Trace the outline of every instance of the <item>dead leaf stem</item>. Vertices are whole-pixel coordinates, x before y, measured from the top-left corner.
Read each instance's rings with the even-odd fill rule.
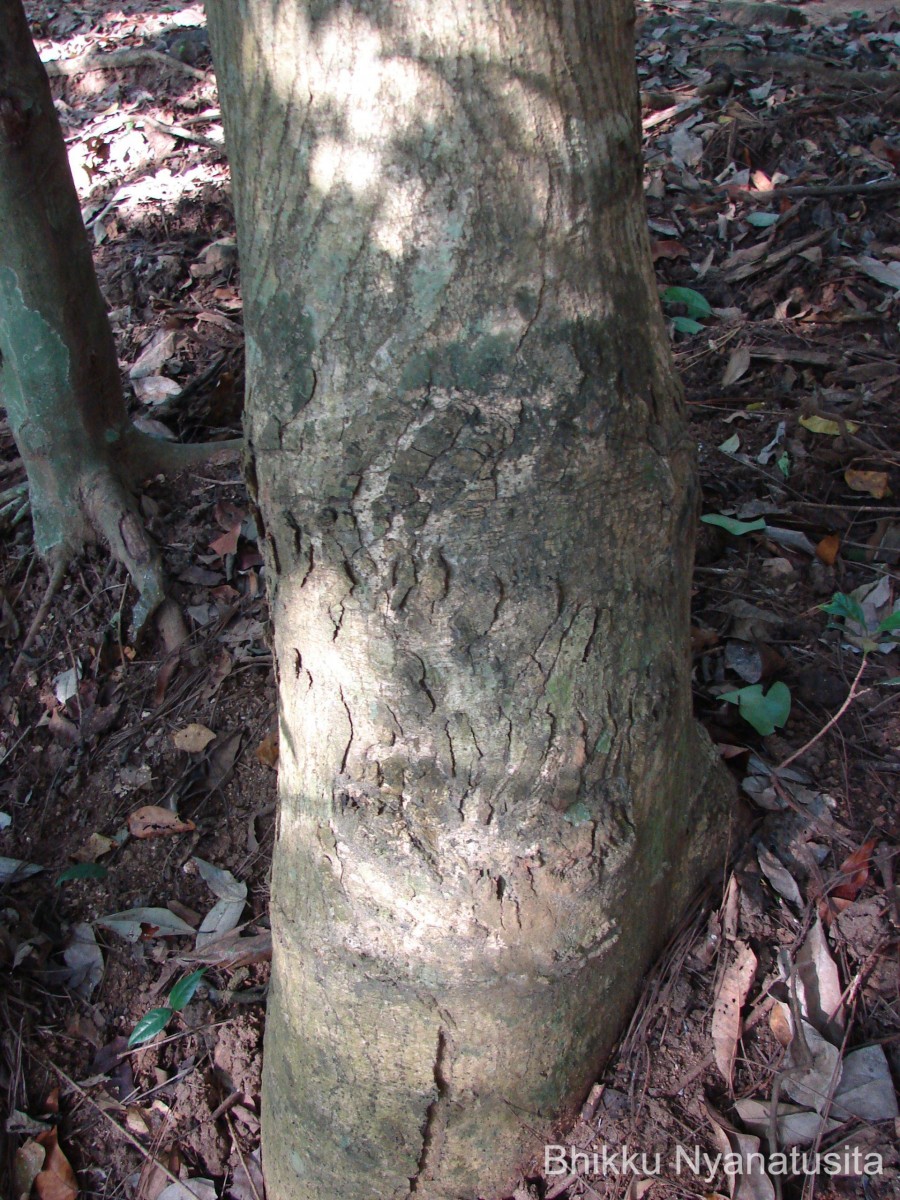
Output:
[[[847,697],[839,708],[829,720],[813,737],[774,768],[772,772],[773,778],[801,757],[828,733],[830,729],[834,727],[851,705],[855,699],[864,694],[870,689],[858,691],[858,685],[867,664],[867,656],[864,655],[858,671],[852,683]]]

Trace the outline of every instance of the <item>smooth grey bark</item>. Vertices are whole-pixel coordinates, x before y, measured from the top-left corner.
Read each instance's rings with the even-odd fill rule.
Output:
[[[208,13],[234,181],[245,303],[251,482],[265,525],[281,716],[280,815],[271,894],[274,958],[264,1066],[264,1169],[271,1199],[496,1196],[583,1095],[617,1034],[646,969],[708,868],[721,861],[728,788],[710,745],[691,719],[688,608],[696,498],[693,459],[652,276],[642,195],[630,0],[574,0],[209,0]]]
[[[0,0],[0,400],[6,408],[10,427],[27,472],[36,547],[58,569],[87,542],[101,535],[128,569],[141,595],[134,619],[138,628],[163,597],[163,581],[158,555],[146,533],[131,494],[134,485],[154,471],[178,469],[238,447],[234,444],[180,446],[150,438],[134,429],[125,410],[114,342],[93,262],[47,77],[31,40],[21,0]]]

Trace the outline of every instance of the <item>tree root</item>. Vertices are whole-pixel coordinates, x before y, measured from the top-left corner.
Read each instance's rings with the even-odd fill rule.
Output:
[[[231,439],[219,442],[189,443],[172,442],[131,429],[126,435],[125,452],[135,478],[146,478],[154,474],[172,475],[202,463],[221,463],[237,460],[244,448],[243,439]]]
[[[93,534],[107,543],[113,556],[125,567],[140,596],[133,611],[129,637],[133,640],[139,637],[166,594],[166,580],[158,550],[150,538],[129,487],[155,474],[174,475],[199,464],[235,461],[243,449],[243,440],[186,444],[157,439],[132,428],[124,434],[119,463],[103,462],[81,476],[76,488],[77,506],[86,521],[64,540],[43,551],[51,573],[47,589],[18,654],[12,671],[18,670],[49,611],[70,563]],[[28,483],[23,483],[0,494],[0,523],[18,524],[30,514]]]
[[[17,674],[23,664],[25,655],[33,642],[49,610],[53,600],[61,585],[70,561],[69,555],[61,554],[56,557],[55,562],[50,563],[50,575],[47,588],[38,610],[27,632],[11,670],[13,676]]]
[[[153,49],[125,48],[104,53],[92,52],[68,60],[54,60],[43,62],[44,69],[50,77],[72,77],[89,73],[93,71],[152,65],[182,72],[202,81],[208,79],[208,74],[172,56]]]
[[[26,519],[30,513],[29,490],[27,480],[0,493],[0,528],[12,530]]]

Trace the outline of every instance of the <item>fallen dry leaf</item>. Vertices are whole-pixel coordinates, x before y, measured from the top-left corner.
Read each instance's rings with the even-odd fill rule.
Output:
[[[33,1139],[29,1139],[16,1151],[13,1164],[13,1185],[15,1198],[26,1198],[31,1195],[33,1183],[36,1177],[43,1167],[46,1156],[46,1149]]]
[[[156,1200],[160,1194],[168,1184],[169,1180],[164,1172],[160,1163],[152,1159],[148,1159],[145,1163],[140,1175],[136,1200]],[[173,1147],[163,1157],[166,1165],[171,1172],[177,1176],[181,1165],[181,1159],[178,1149]]]
[[[841,422],[817,415],[813,415],[800,418],[799,424],[811,432],[828,436],[838,436],[843,432],[842,425],[849,434],[857,432],[859,426],[856,422],[849,420]]]
[[[865,843],[852,853],[840,864],[839,871],[841,881],[830,892],[830,896],[848,901],[854,901],[869,878],[869,866],[876,843],[873,838]]]
[[[837,967],[831,955],[821,920],[817,917],[796,957],[797,990],[803,1016],[832,1042],[840,1043],[845,1021],[842,1000],[842,989]]]
[[[272,948],[272,938],[270,930],[256,935],[241,936],[240,930],[233,930],[214,942],[210,942],[200,950],[180,955],[180,961],[187,963],[202,963],[231,968],[266,961],[271,958]]]
[[[739,1169],[727,1172],[727,1181],[732,1200],[775,1200],[775,1188],[761,1164],[760,1138],[739,1132],[706,1101],[704,1107],[713,1129],[713,1134],[718,1150],[731,1161],[739,1161]]]
[[[689,256],[689,251],[679,242],[668,239],[658,239],[653,241],[652,246],[652,253],[654,261],[661,258],[672,259]]]
[[[841,540],[838,534],[833,533],[824,536],[817,545],[815,550],[816,556],[824,563],[829,566],[833,566],[840,549]]]
[[[738,347],[731,354],[721,381],[722,386],[728,386],[736,382],[746,373],[751,363],[751,355],[749,349],[745,347]]]
[[[136,810],[129,816],[127,824],[131,836],[141,839],[191,832],[197,828],[193,821],[182,821],[175,812],[156,805],[146,805]]]
[[[735,875],[731,874],[722,907],[722,919],[723,935],[727,941],[734,943],[737,939],[737,935],[740,913],[740,886]]]
[[[793,1035],[792,1027],[786,1005],[779,1003],[774,1005],[769,1014],[769,1025],[772,1032],[780,1044],[785,1048],[790,1045]]]
[[[764,847],[758,847],[757,857],[762,871],[776,892],[786,900],[798,908],[802,907],[803,902],[796,882],[791,874],[775,855]]]
[[[741,1011],[756,973],[757,961],[755,954],[746,942],[735,941],[735,957],[724,972],[714,1003],[712,1022],[712,1035],[716,1065],[731,1090],[734,1062],[742,1029]]]
[[[95,831],[89,837],[85,843],[70,856],[77,862],[96,862],[99,858],[113,850],[117,844],[114,840]]]
[[[824,1039],[812,1025],[800,1020],[808,1055],[802,1051],[796,1037],[792,1040],[788,1053],[789,1071],[785,1072],[782,1088],[784,1093],[803,1107],[822,1113],[829,1104],[835,1080],[840,1081],[841,1068],[840,1051]]]
[[[172,736],[173,743],[177,749],[190,753],[202,753],[209,743],[215,739],[216,734],[203,724],[192,723],[176,731]]]
[[[35,1140],[45,1149],[46,1155],[42,1169],[34,1179],[34,1191],[40,1200],[76,1200],[78,1193],[78,1186],[75,1174],[65,1155],[58,1145],[57,1134],[55,1129],[39,1135]]]
[[[279,744],[277,731],[273,731],[266,736],[257,747],[256,752],[256,756],[259,762],[266,766],[273,768],[277,766],[279,755]]]
[[[845,481],[852,491],[868,493],[875,499],[883,499],[891,495],[888,472],[875,470],[856,470],[848,467],[844,473]]]
[[[209,544],[209,549],[221,558],[225,558],[227,555],[236,553],[240,534],[241,524],[239,523]]]
[[[190,636],[180,608],[173,600],[167,598],[157,611],[156,620],[157,627],[166,657],[160,669],[154,691],[154,704],[158,707],[163,701],[168,685],[180,664],[179,649]]]

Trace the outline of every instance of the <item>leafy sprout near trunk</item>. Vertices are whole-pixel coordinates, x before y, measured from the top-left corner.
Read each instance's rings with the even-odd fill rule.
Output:
[[[206,969],[201,968],[180,980],[170,991],[167,1005],[151,1009],[137,1022],[128,1040],[129,1048],[141,1045],[149,1041],[165,1028],[172,1016],[183,1009],[192,1000]]]
[[[836,592],[828,603],[820,605],[820,610],[842,620],[844,632],[865,654],[884,648],[884,642],[890,650],[890,641],[896,641],[900,631],[900,611],[895,611],[877,622],[871,620],[856,595]],[[829,622],[832,627],[839,627],[836,622]]]
[[[712,306],[702,294],[691,288],[676,286],[669,286],[662,291],[661,298],[664,305],[681,305],[687,310],[685,314],[672,316],[672,325],[677,332],[691,334],[702,332],[705,327],[699,322],[712,315]]]
[[[784,682],[776,681],[765,694],[762,685],[758,683],[735,691],[723,694],[720,699],[738,705],[740,714],[757,732],[764,736],[774,733],[775,729],[783,727],[786,723],[790,714],[792,701],[790,690]]]

